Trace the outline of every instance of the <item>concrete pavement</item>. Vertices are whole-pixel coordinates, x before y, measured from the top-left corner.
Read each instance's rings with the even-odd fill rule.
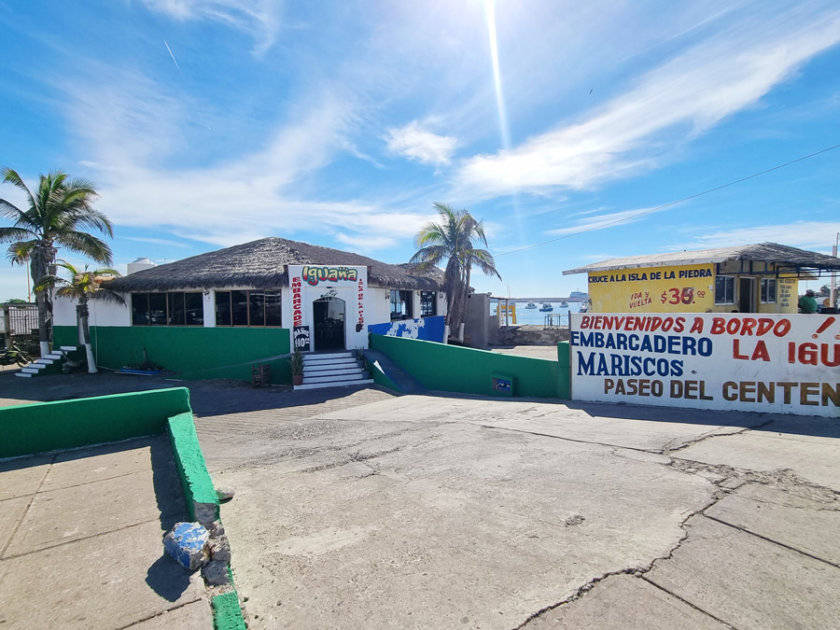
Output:
[[[254,628],[296,627],[519,628],[643,627],[648,628],[835,628],[840,620],[840,501],[832,471],[837,460],[840,430],[836,423],[782,416],[730,414],[651,408],[419,396],[392,397],[381,392],[382,399],[318,413],[314,406],[296,418],[291,408],[251,418],[244,433],[223,415],[199,419],[198,431],[215,479],[237,489],[237,499],[226,508],[225,521],[233,540],[237,580]],[[225,447],[220,436],[235,434],[236,448]],[[249,439],[253,446],[250,456],[242,456]]]
[[[0,626],[5,629],[60,628],[129,628],[140,630],[169,627],[206,630],[212,627],[210,604],[200,574],[190,574],[163,554],[162,536],[175,522],[187,518],[178,478],[167,436],[157,436],[39,456],[16,458],[0,462]]]
[[[218,383],[190,383],[200,440],[215,482],[236,489],[236,498],[224,506],[223,518],[232,543],[236,579],[252,628],[630,628],[836,628],[840,623],[840,480],[837,469],[840,424],[826,419],[620,406],[434,396],[395,396],[377,389],[322,390],[313,394]],[[62,386],[78,392],[94,380],[78,379],[68,386],[52,380],[50,395],[62,396]],[[98,386],[155,385],[147,380],[98,379]],[[18,391],[18,398],[37,397],[37,390]]]

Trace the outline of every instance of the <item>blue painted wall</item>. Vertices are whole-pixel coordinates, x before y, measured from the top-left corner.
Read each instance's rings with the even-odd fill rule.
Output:
[[[396,321],[380,324],[368,325],[368,332],[372,334],[408,338],[428,341],[443,342],[445,329],[445,316],[433,316],[416,319]]]

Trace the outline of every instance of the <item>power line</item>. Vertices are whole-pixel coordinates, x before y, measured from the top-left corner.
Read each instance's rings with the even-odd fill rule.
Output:
[[[836,144],[769,168],[685,197],[674,201],[667,202],[638,213],[635,217],[643,216],[691,200],[767,174],[794,164],[840,148],[840,144]],[[499,257],[547,245],[579,234],[602,229],[625,221],[621,218],[610,222],[602,223],[592,227],[562,235],[556,238],[524,246],[494,255]]]

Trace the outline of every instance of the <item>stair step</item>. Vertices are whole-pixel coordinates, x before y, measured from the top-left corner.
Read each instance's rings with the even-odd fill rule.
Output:
[[[72,352],[78,350],[78,346],[61,346],[59,350],[67,352]]]
[[[304,361],[304,365],[313,365],[336,364],[357,363],[356,358],[352,356],[347,357],[333,358],[320,358]]]
[[[30,365],[30,366],[25,367],[21,368],[21,372],[35,375],[40,373],[41,369],[42,369],[46,366],[42,366],[34,367]]]
[[[366,375],[362,372],[350,375],[332,376],[323,376],[304,378],[304,384],[319,383],[333,383],[337,384],[345,382],[355,382],[364,379]]]
[[[316,379],[323,380],[329,379],[330,380],[341,380],[347,378],[356,378],[365,374],[365,371],[361,369],[357,369],[350,371],[320,372],[314,373],[304,373],[304,382],[311,382]]]
[[[311,367],[307,366],[304,367],[304,374],[310,374],[317,375],[318,373],[331,372],[343,372],[361,370],[361,368],[358,363],[354,362],[353,363],[331,364],[320,365]]]
[[[319,389],[333,387],[339,387],[354,386],[372,384],[374,383],[373,379],[364,379],[362,380],[356,380],[344,382],[312,383],[305,383],[301,385],[294,386],[294,390]]]
[[[49,357],[40,357],[33,362],[33,366],[35,364],[46,366],[49,365],[53,365],[57,360]]]
[[[25,373],[21,371],[15,373],[15,376],[18,377],[26,378],[30,378],[34,375],[31,373]]]
[[[323,359],[331,360],[350,357],[353,358],[355,353],[349,352],[337,352],[335,353],[326,353],[308,354],[304,354],[304,361],[316,360]]]

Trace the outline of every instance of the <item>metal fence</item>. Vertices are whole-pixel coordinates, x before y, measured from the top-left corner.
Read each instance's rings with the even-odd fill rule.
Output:
[[[7,346],[9,341],[13,341],[25,349],[33,356],[38,356],[38,307],[34,304],[5,304],[1,306],[3,311],[2,324],[3,346]]]
[[[544,329],[563,326],[568,326],[570,317],[568,312],[554,313],[545,315],[544,322]]]

